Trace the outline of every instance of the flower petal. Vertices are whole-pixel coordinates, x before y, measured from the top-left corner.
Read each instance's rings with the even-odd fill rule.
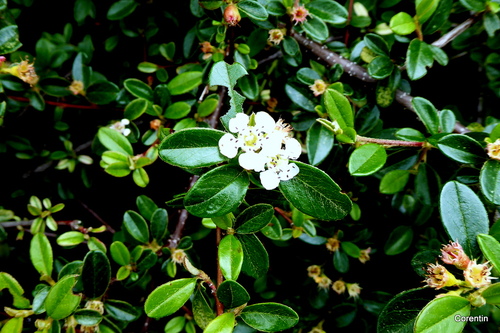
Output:
[[[268,171],[261,172],[260,175],[260,179],[263,186],[265,189],[270,190],[274,189],[278,186],[280,181],[278,175],[272,170],[266,170]]]
[[[255,113],[255,128],[259,131],[266,132],[270,132],[276,127],[276,123],[272,117],[267,113],[263,111],[262,111]]]
[[[295,139],[290,137],[286,137],[284,141],[285,141],[285,146],[284,155],[286,156],[290,159],[296,159],[300,156],[302,148],[298,140]]]
[[[249,116],[243,113],[237,113],[237,115],[229,121],[229,130],[234,133],[238,133],[244,129],[248,127],[249,120]]]
[[[300,171],[296,164],[292,163],[290,163],[287,168],[283,170],[283,171],[280,175],[280,179],[283,180],[287,180],[291,179],[296,176],[299,172]]]
[[[265,169],[265,164],[267,163],[268,159],[263,155],[259,153],[252,152],[248,152],[240,155],[238,161],[239,159],[239,164],[245,169],[250,170],[254,170],[258,172],[266,170]]]
[[[232,158],[236,156],[238,151],[239,145],[238,141],[232,134],[226,133],[227,134],[223,135],[219,141],[219,149],[221,153],[225,156],[229,158]]]

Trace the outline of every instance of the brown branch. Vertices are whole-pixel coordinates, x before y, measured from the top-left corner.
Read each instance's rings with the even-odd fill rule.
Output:
[[[358,135],[356,137],[356,142],[363,143],[376,143],[383,146],[390,147],[416,147],[420,148],[424,146],[425,146],[425,142],[413,141],[394,140],[386,139],[381,139],[375,138],[365,137]]]
[[[179,214],[179,218],[174,232],[171,236],[169,240],[168,247],[171,249],[175,249],[178,245],[181,238],[182,234],[184,228],[189,214],[186,209],[182,209]],[[195,175],[193,175],[190,179],[187,190],[191,189],[194,185],[197,180],[198,180],[199,176]]]
[[[475,15],[458,25],[447,33],[442,36],[431,44],[432,45],[437,47],[442,48],[470,27],[476,22],[478,21],[481,16],[482,15]]]
[[[292,225],[294,224],[292,219],[290,218],[289,214],[280,208],[278,207],[274,207],[274,210],[284,218],[288,223]]]
[[[107,110],[124,111],[124,109],[118,108],[111,108],[107,106],[102,106],[94,104],[88,105],[79,105],[53,101],[47,100],[45,100],[45,104],[57,106],[65,108],[85,109],[100,110]],[[22,102],[28,102],[29,104],[29,98],[17,96],[6,96],[10,99]]]
[[[108,231],[114,234],[116,231],[112,228],[110,224],[109,224],[103,219],[94,211],[82,201],[80,200],[77,201],[95,218],[102,224],[105,225]]]
[[[30,226],[31,226],[34,220],[24,220],[20,221],[10,221],[0,222],[0,226],[7,228],[21,226],[25,227]],[[62,220],[60,221],[56,221],[57,225],[68,225],[73,227],[74,226],[79,224],[81,222],[78,220]]]

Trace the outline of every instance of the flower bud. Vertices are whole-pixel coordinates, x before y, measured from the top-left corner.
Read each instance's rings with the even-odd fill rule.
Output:
[[[430,263],[427,269],[427,279],[423,282],[426,282],[428,286],[432,288],[439,289],[444,287],[448,287],[456,285],[460,283],[460,281],[456,279],[454,275],[447,270],[444,266]]]
[[[226,8],[224,12],[224,19],[226,23],[230,26],[234,26],[238,24],[241,20],[241,16],[238,9],[236,5],[232,4],[229,4]]]

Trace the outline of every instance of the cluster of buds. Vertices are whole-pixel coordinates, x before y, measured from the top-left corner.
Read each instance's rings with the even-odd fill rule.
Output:
[[[458,286],[468,288],[480,288],[488,286],[494,278],[490,276],[492,267],[488,265],[488,262],[480,264],[478,264],[476,260],[471,260],[463,250],[462,246],[457,242],[450,242],[452,243],[442,246],[440,259],[446,264],[451,265],[463,271],[464,280],[458,279],[442,265],[438,264],[428,264],[427,273],[425,282],[432,288],[439,289],[446,287]]]
[[[338,237],[339,237],[339,231],[337,231],[334,235],[333,237],[327,239],[327,241],[325,245],[328,251],[333,252],[337,252],[340,248],[341,242]],[[360,253],[358,258],[360,262],[364,264],[365,263],[370,260],[370,254],[372,250],[370,246],[368,248],[360,250]]]
[[[321,267],[317,265],[312,265],[307,268],[308,276],[312,278],[317,284],[319,289],[326,290],[330,288],[339,295],[347,292],[350,298],[358,298],[362,288],[360,287],[358,283],[347,283],[341,279],[339,279],[333,282],[332,280],[323,273]]]
[[[258,112],[249,116],[243,113],[239,113],[229,121],[229,131],[235,134],[228,133],[221,137],[219,141],[219,150],[225,157],[235,158],[241,148],[242,153],[238,158],[239,165],[248,170],[253,170],[260,173],[260,179],[264,188],[271,190],[277,187],[281,181],[289,180],[299,173],[299,168],[294,164],[288,161],[296,159],[301,155],[301,146],[299,142],[290,136],[291,127],[280,119],[276,123],[270,115],[265,112]]]

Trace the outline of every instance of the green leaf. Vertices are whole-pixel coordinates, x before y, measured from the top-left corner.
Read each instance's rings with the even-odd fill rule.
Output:
[[[133,155],[133,149],[129,141],[122,134],[115,130],[107,127],[101,127],[98,132],[97,136],[98,136],[100,142],[108,149],[112,151],[116,151],[122,153],[126,155]]]
[[[214,64],[209,75],[209,85],[211,86],[218,85],[228,87],[228,95],[230,98],[230,108],[225,115],[220,118],[225,127],[228,128],[228,124],[230,119],[236,116],[236,113],[243,112],[242,104],[245,98],[242,96],[233,89],[238,79],[243,76],[248,74],[244,67],[241,64],[237,63],[230,65],[223,61],[221,61]]]
[[[415,187],[415,192],[416,198],[420,200],[424,205],[430,206],[434,206],[437,202],[437,198],[440,192],[441,188],[441,181],[439,176],[435,170],[427,163],[422,163],[419,167],[418,172],[416,176],[414,181]]]
[[[240,10],[251,18],[259,21],[263,21],[267,19],[268,17],[268,13],[266,9],[257,1],[251,0],[248,0],[240,2],[237,5],[238,9]]]
[[[53,267],[53,254],[52,250],[51,245],[46,235],[42,233],[38,233],[33,236],[30,245],[30,258],[33,265],[40,275],[44,275],[51,276]]]
[[[482,292],[481,295],[485,299],[487,304],[498,305],[496,306],[500,305],[500,283],[496,283],[491,285]]]
[[[84,236],[81,232],[75,231],[70,231],[62,234],[56,240],[58,245],[63,246],[74,246],[79,244],[83,242],[84,240]]]
[[[146,171],[142,168],[138,168],[133,171],[133,179],[136,184],[137,185],[141,187],[146,187],[149,183],[149,177]]]
[[[417,39],[413,39],[410,43],[407,53],[407,60],[406,62],[408,75],[411,80],[416,80],[421,78],[426,75],[427,71],[426,67],[432,66],[434,55],[428,44],[424,42]]]
[[[479,251],[476,238],[478,234],[487,234],[489,229],[489,222],[486,210],[483,204],[476,194],[467,186],[455,181],[450,181],[443,187],[440,198],[440,207],[441,219],[448,234],[451,239],[460,243],[467,254],[471,257],[476,257]]]
[[[302,26],[305,32],[312,38],[319,41],[323,41],[327,39],[329,35],[329,31],[327,26],[324,21],[317,17],[313,16],[313,17],[309,16],[306,21],[302,24]]]
[[[287,83],[285,86],[285,91],[290,100],[305,110],[313,112],[315,107],[315,104],[312,99],[310,91],[307,90],[295,84],[291,83]]]
[[[123,243],[119,241],[116,241],[111,244],[110,248],[110,252],[111,256],[115,262],[122,266],[130,264],[131,257],[128,249]]]
[[[105,171],[109,174],[116,177],[124,177],[130,174],[131,171],[128,163],[119,162],[111,164],[105,168]]]
[[[482,147],[477,141],[470,137],[465,135],[457,134],[450,134],[440,139],[437,144],[438,148],[447,156],[456,161],[462,163],[475,164],[484,162],[486,155]]]
[[[168,107],[165,112],[164,115],[167,119],[179,119],[183,118],[189,114],[191,110],[191,105],[183,101],[179,101],[174,103],[169,106]]]
[[[439,2],[439,0],[421,0],[417,2],[416,11],[416,17],[421,24],[428,20],[435,11],[437,9]]]
[[[347,21],[348,13],[345,7],[335,1],[327,0],[316,0],[306,4],[306,9],[308,9],[311,14],[326,22],[334,24],[343,24]]]
[[[221,241],[218,248],[218,260],[220,268],[225,278],[231,280],[237,280],[242,267],[243,259],[243,251],[242,246],[239,240],[233,235],[229,234],[224,237]]]
[[[83,284],[84,292],[87,298],[95,299],[101,297],[107,290],[111,277],[111,267],[106,254],[100,251],[89,251],[84,259],[82,270],[81,279]]]
[[[378,317],[377,330],[378,333],[412,333],[415,320],[421,310],[435,295],[435,291],[428,288],[418,288],[405,291],[400,293],[390,300],[385,306]]]
[[[192,308],[194,319],[200,328],[205,329],[208,324],[215,318],[214,312],[205,297],[200,285],[195,291],[192,300]]]
[[[213,113],[217,107],[218,103],[219,103],[218,99],[212,98],[208,98],[198,105],[198,107],[197,112],[199,117],[206,117]]]
[[[383,38],[379,35],[373,33],[369,33],[365,35],[363,40],[368,48],[377,54],[377,55],[389,57],[389,47],[387,43],[384,38]]]
[[[124,116],[124,117],[130,120],[133,120],[139,118],[147,109],[150,103],[146,100],[141,98],[138,98],[133,100],[125,107]]]
[[[155,239],[160,242],[165,238],[168,233],[168,212],[164,209],[157,209],[153,214],[151,218],[151,223],[150,228],[153,239]]]
[[[196,285],[197,279],[195,278],[185,278],[168,282],[160,286],[151,292],[147,298],[144,307],[146,314],[152,318],[161,318],[172,314],[182,307],[192,294]]]
[[[307,85],[313,85],[315,81],[321,79],[321,76],[314,70],[310,68],[302,68],[297,71],[296,76],[299,81]]]
[[[137,308],[128,303],[124,301],[118,300],[107,299],[104,303],[104,307],[106,311],[110,316],[119,321],[131,322],[137,319],[141,314]]]
[[[129,210],[125,212],[123,220],[123,225],[129,234],[136,240],[141,243],[147,243],[149,240],[149,231],[148,226],[144,218],[134,211]]]
[[[202,83],[202,79],[203,73],[196,71],[189,71],[180,74],[170,81],[167,85],[171,95],[178,95],[186,93],[198,87]]]
[[[101,105],[103,104],[107,104],[114,101],[118,95],[119,89],[117,85],[108,81],[102,80],[95,82],[87,88],[86,93],[86,97],[93,103]]]
[[[344,242],[341,242],[341,247],[344,252],[348,255],[354,258],[359,258],[361,254],[360,249],[357,245],[351,242],[346,241],[342,241]]]
[[[384,251],[386,255],[396,255],[401,253],[407,250],[411,246],[413,238],[413,231],[411,227],[405,226],[398,226],[391,232],[387,241],[384,247]]]
[[[274,215],[274,209],[272,205],[266,204],[256,204],[245,209],[241,214],[237,216],[234,227],[237,233],[242,234],[255,233],[259,231],[264,227],[270,223]]]
[[[130,79],[126,79],[123,83],[125,88],[129,93],[138,98],[141,98],[149,101],[153,101],[154,93],[151,87],[142,81],[141,81],[137,79],[131,78]]]
[[[321,163],[329,154],[333,147],[334,141],[334,134],[324,126],[317,122],[315,122],[309,129],[307,133],[306,143],[308,159],[311,165],[317,165]]]
[[[419,97],[414,97],[411,102],[416,112],[420,119],[424,124],[429,133],[434,135],[439,132],[439,117],[437,112],[435,108],[431,102],[426,99]]]
[[[139,4],[133,0],[120,0],[116,2],[109,8],[109,9],[107,13],[107,18],[110,20],[119,20],[124,18],[128,16],[133,13],[136,8]]]
[[[498,272],[500,269],[500,243],[493,236],[485,234],[478,234],[477,239],[478,243],[483,254],[494,267]]]
[[[410,173],[406,170],[392,170],[384,175],[382,179],[379,187],[379,191],[384,194],[394,194],[403,190],[407,183],[408,182]]]
[[[322,103],[327,111],[329,116],[332,121],[337,121],[341,129],[350,128],[354,127],[354,116],[353,111],[351,105],[346,97],[342,93],[337,90],[333,89],[327,89],[322,98]]]
[[[147,196],[143,195],[141,195],[136,198],[136,204],[141,215],[147,219],[147,220],[151,220],[152,218],[153,213],[158,209],[158,207],[154,202],[154,201]]]
[[[166,137],[159,146],[159,155],[162,160],[172,165],[187,168],[192,168],[205,167],[224,162],[228,159],[220,153],[219,146],[219,140],[226,133],[221,131],[211,129],[191,128],[179,131]]]
[[[377,79],[382,79],[388,77],[392,72],[394,68],[394,65],[392,61],[389,57],[385,56],[377,56],[369,63],[368,67],[368,71],[371,76]]]
[[[357,148],[351,155],[349,159],[349,172],[354,176],[365,176],[370,175],[376,172],[381,169],[384,165],[387,159],[387,154],[384,147],[380,145],[372,143],[368,143]]]
[[[345,273],[348,272],[349,268],[349,259],[346,253],[343,251],[338,250],[334,252],[333,259],[333,264],[336,270],[341,273]]]
[[[11,53],[19,49],[23,44],[19,42],[18,25],[9,25],[0,29],[0,54],[4,54]]]
[[[242,271],[246,274],[257,279],[258,278],[265,275],[269,268],[269,258],[268,254],[266,250],[259,239],[255,234],[250,234],[246,235],[242,234],[240,235],[236,235],[237,238],[241,243],[243,250],[243,260]]]
[[[78,0],[75,2],[74,11],[74,16],[75,20],[79,25],[83,24],[84,21],[87,16],[90,16],[91,18],[95,18],[96,13],[96,9],[94,3],[90,0]]]
[[[485,10],[486,8],[486,1],[482,0],[459,0],[460,4],[464,6],[466,8],[472,11],[481,12]]]
[[[422,310],[417,317],[415,322],[414,329],[414,333],[449,332],[461,332],[467,322],[464,321],[456,321],[455,316],[464,317],[469,316],[471,306],[469,301],[463,297],[455,296],[444,296],[430,301]]]
[[[393,32],[399,35],[407,35],[415,31],[416,27],[415,23],[413,19],[408,13],[404,12],[400,12],[392,17],[390,21],[390,27]]]
[[[244,199],[249,183],[248,175],[245,171],[238,167],[228,165],[224,165],[216,168],[204,174],[199,179],[184,198],[184,205],[187,211],[196,216],[201,217],[211,217],[222,216],[236,209]]]
[[[79,304],[81,299],[81,295],[74,295],[72,290],[76,283],[76,276],[72,275],[66,275],[53,286],[51,288],[45,300],[45,308],[48,316],[49,316],[55,320],[61,320],[71,315],[75,310]]]
[[[222,6],[225,3],[221,0],[199,0],[199,4],[204,8],[209,10],[213,10],[218,8]]]
[[[210,322],[203,332],[206,333],[229,333],[233,332],[235,321],[235,317],[234,313],[230,312],[228,312],[220,315]]]
[[[337,220],[342,218],[350,212],[352,204],[348,196],[340,192],[340,187],[323,171],[315,167],[299,162],[294,162],[300,169],[299,173],[293,178],[289,180],[280,182],[279,188],[287,200],[295,207],[302,212],[306,214],[322,220]]]
[[[30,307],[30,301],[22,295],[25,293],[22,287],[14,277],[9,274],[5,272],[0,272],[0,293],[4,289],[8,289],[9,293],[13,296],[13,305],[18,308],[23,309]]]
[[[299,318],[296,312],[291,307],[276,303],[260,303],[245,307],[242,311],[240,315],[244,322],[255,329],[267,332],[273,332],[280,331],[294,327],[298,322]]]
[[[441,131],[441,132],[445,133],[449,133],[453,132],[455,126],[456,120],[455,114],[451,110],[445,109],[439,113],[439,120]]]
[[[97,325],[101,322],[103,317],[101,313],[100,314],[97,310],[85,309],[80,309],[76,311],[73,315],[78,324],[88,326],[93,326]]]
[[[500,205],[500,162],[495,160],[488,160],[483,166],[480,173],[480,178],[481,190],[484,195],[488,200],[496,205]]]
[[[159,70],[160,67],[156,64],[149,62],[140,62],[137,67],[139,71],[143,72],[144,73],[154,73]]]
[[[219,299],[223,304],[226,308],[230,309],[238,307],[246,303],[250,300],[250,296],[246,290],[242,285],[235,281],[230,280],[226,280],[218,286],[217,291],[217,295]]]
[[[5,324],[4,324],[0,333],[21,333],[23,329],[23,322],[24,318],[20,317],[21,318],[12,318],[7,320]]]

